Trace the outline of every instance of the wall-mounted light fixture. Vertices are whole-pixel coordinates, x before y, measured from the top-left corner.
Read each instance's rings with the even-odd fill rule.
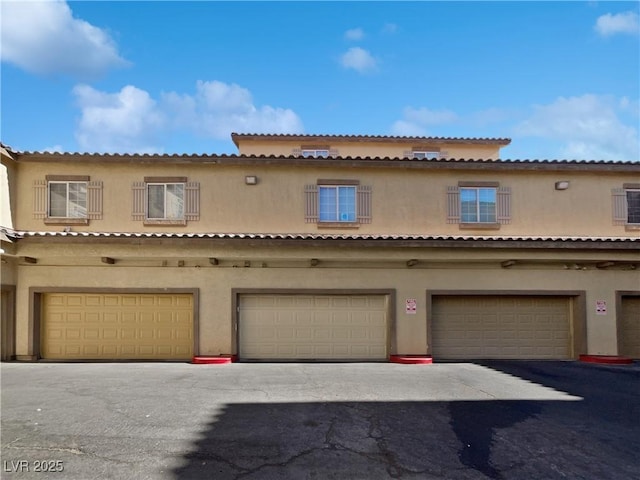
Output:
[[[412,267],[418,264],[418,260],[416,259],[411,259],[406,262],[407,267]]]
[[[248,175],[250,176],[245,176],[245,184],[248,185],[257,185],[258,181],[258,177],[254,175]]]
[[[208,259],[210,264],[216,266],[214,265],[219,265],[219,260],[216,258],[212,257]]]
[[[569,188],[570,184],[570,182],[565,180],[566,181],[559,181],[555,182],[555,190],[566,190]]]
[[[514,260],[509,260],[501,262],[501,267],[504,268],[508,268],[516,264],[516,261]]]
[[[314,267],[318,265],[320,263],[319,259],[313,258],[311,259],[310,260],[310,266]]]
[[[115,259],[110,257],[101,257],[101,262],[106,264],[110,264],[111,265],[116,263]]]

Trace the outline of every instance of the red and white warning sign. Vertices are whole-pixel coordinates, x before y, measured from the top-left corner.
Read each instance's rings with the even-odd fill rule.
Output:
[[[599,315],[606,315],[607,313],[607,306],[606,301],[602,300],[596,300],[596,314]]]
[[[405,313],[408,314],[416,314],[417,308],[417,303],[416,299],[406,299],[406,304]]]

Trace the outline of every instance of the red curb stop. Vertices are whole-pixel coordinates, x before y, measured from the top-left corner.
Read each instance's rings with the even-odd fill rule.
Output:
[[[431,356],[419,355],[390,355],[389,359],[391,363],[408,364],[432,364],[433,360]]]
[[[219,356],[194,356],[192,360],[192,364],[226,364],[233,363],[237,361],[237,355],[223,355]]]
[[[586,355],[584,354],[579,356],[579,360],[583,362],[591,363],[606,364],[632,364],[633,362],[632,358],[621,356],[599,355]]]

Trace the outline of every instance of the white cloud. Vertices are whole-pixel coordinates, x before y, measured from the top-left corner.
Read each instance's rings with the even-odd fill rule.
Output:
[[[399,136],[426,136],[428,131],[424,127],[408,121],[404,120],[399,120],[394,122],[391,128],[391,134]]]
[[[232,131],[251,133],[301,133],[303,129],[302,122],[293,110],[267,106],[255,106],[250,92],[243,87],[218,81],[197,81],[195,94],[172,92],[162,94],[159,100],[155,100],[145,91],[132,86],[126,86],[116,93],[101,92],[85,85],[78,85],[73,90],[82,113],[76,133],[76,138],[80,146],[87,151],[141,153],[161,152],[162,136],[181,131],[208,138],[228,140]]]
[[[363,39],[365,35],[363,29],[361,28],[355,28],[353,29],[347,30],[344,35],[347,40],[357,41]]]
[[[470,114],[469,119],[470,124],[475,127],[484,127],[501,123],[507,121],[513,116],[513,112],[506,109],[494,107],[489,107],[489,108]]]
[[[396,24],[392,23],[387,23],[383,26],[382,31],[382,32],[388,34],[392,34],[396,32],[398,28],[398,27]]]
[[[449,110],[430,110],[424,107],[417,109],[410,107],[404,109],[403,114],[404,118],[410,121],[418,123],[427,126],[444,124],[453,122],[457,119],[457,115],[453,112]]]
[[[254,105],[251,93],[246,89],[235,84],[228,84],[218,81],[197,81],[195,96],[171,92],[163,95],[163,101],[169,111],[176,115],[174,125],[178,128],[186,128],[203,136],[219,139],[228,139],[231,132],[262,133],[299,133],[303,131],[302,122],[296,113],[290,109],[276,108],[266,105],[258,107]]]
[[[166,116],[147,92],[130,85],[122,88],[119,92],[111,94],[99,91],[87,85],[79,85],[72,89],[81,110],[81,116],[76,134],[77,143],[86,151],[101,152],[151,153],[163,150],[158,145],[159,136],[166,124]]]
[[[73,17],[71,10],[65,1],[37,1],[0,1],[1,16],[1,60],[12,63],[29,72],[39,74],[63,74],[85,78],[95,77],[114,67],[120,67],[129,64],[118,53],[116,44],[106,32],[82,20]]]
[[[594,27],[597,33],[604,37],[616,34],[637,34],[640,30],[639,14],[632,11],[627,11],[627,12],[615,14],[608,13],[599,17],[598,18]]]
[[[352,47],[343,54],[341,58],[341,63],[343,67],[353,69],[361,73],[365,73],[377,70],[377,61],[368,51],[359,47]]]
[[[407,107],[403,110],[403,118],[393,123],[391,130],[392,135],[411,136],[425,136],[428,132],[428,127],[453,123],[458,120],[458,115],[449,110],[430,110],[424,107],[419,108]]]
[[[516,135],[536,137],[561,143],[559,154],[564,158],[589,159],[640,160],[640,144],[637,128],[625,123],[621,117],[631,102],[627,99],[619,99],[609,96],[588,94],[578,97],[560,97],[550,104],[534,106],[533,113],[530,117],[515,127]],[[634,123],[637,125],[637,117]]]

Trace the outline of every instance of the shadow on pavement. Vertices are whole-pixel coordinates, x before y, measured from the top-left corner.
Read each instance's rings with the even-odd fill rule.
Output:
[[[175,479],[334,479],[431,478],[458,479],[589,478],[608,479],[633,478],[639,470],[638,453],[640,447],[638,371],[621,373],[636,377],[617,379],[619,372],[567,363],[556,368],[548,364],[521,366],[513,362],[477,362],[484,366],[584,398],[578,401],[538,400],[362,402],[264,403],[229,404],[211,420],[190,452],[184,455],[183,465],[173,471]],[[613,405],[608,404],[607,397],[613,397]]]

